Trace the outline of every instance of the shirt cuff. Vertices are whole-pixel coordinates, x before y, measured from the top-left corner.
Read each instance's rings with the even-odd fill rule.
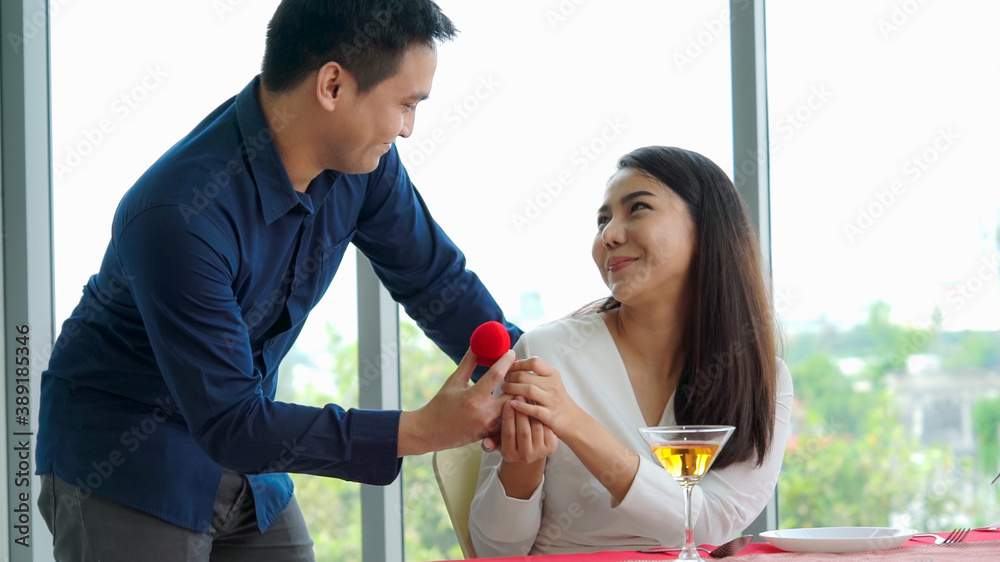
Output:
[[[541,496],[544,483],[544,474],[541,482],[528,499],[512,498],[508,496],[498,475],[498,468],[494,467],[476,496],[475,501],[489,507],[473,511],[482,514],[488,512],[488,516],[474,516],[477,526],[484,536],[493,541],[505,543],[514,543],[526,541],[533,542],[538,533],[541,523]]]
[[[351,480],[373,485],[388,485],[396,479],[402,466],[402,460],[398,454],[398,434],[401,411],[363,410],[351,410],[352,421],[351,436],[352,455]]]

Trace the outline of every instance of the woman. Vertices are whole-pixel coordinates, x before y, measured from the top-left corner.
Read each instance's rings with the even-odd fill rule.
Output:
[[[515,347],[518,357],[530,357],[514,364],[500,389],[516,398],[505,405],[500,450],[485,454],[470,515],[470,530],[478,556],[567,553],[683,544],[683,499],[681,489],[653,459],[637,427],[661,425],[726,424],[737,428],[693,496],[692,515],[696,542],[718,544],[736,536],[764,509],[777,481],[789,427],[793,385],[786,366],[776,356],[773,314],[757,241],[734,185],[717,165],[697,153],[670,147],[645,147],[624,156],[608,184],[598,214],[592,256],[613,296],[572,316],[538,328],[523,336]]]

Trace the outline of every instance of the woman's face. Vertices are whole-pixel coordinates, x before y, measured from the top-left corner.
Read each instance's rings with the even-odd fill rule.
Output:
[[[696,246],[696,229],[685,202],[674,192],[665,185],[643,173],[627,168],[621,170],[610,179],[605,192],[604,200],[597,214],[598,229],[593,244],[593,258],[613,296],[624,305],[681,296]]]

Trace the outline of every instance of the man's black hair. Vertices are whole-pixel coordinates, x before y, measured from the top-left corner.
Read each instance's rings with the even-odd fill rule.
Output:
[[[433,47],[437,42],[453,39],[457,32],[452,22],[432,0],[282,0],[268,26],[262,70],[262,82],[267,91],[281,94],[295,87],[310,74],[329,62],[337,62],[354,77],[362,94],[398,72],[404,54],[412,46],[421,44]]]

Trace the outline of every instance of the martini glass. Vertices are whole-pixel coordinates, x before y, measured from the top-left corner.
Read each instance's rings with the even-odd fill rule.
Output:
[[[684,493],[685,542],[677,560],[703,561],[695,548],[691,518],[691,496],[694,488],[709,469],[718,454],[731,435],[735,428],[727,425],[691,425],[689,426],[664,426],[639,428],[639,432],[647,442],[659,462],[682,488]]]

